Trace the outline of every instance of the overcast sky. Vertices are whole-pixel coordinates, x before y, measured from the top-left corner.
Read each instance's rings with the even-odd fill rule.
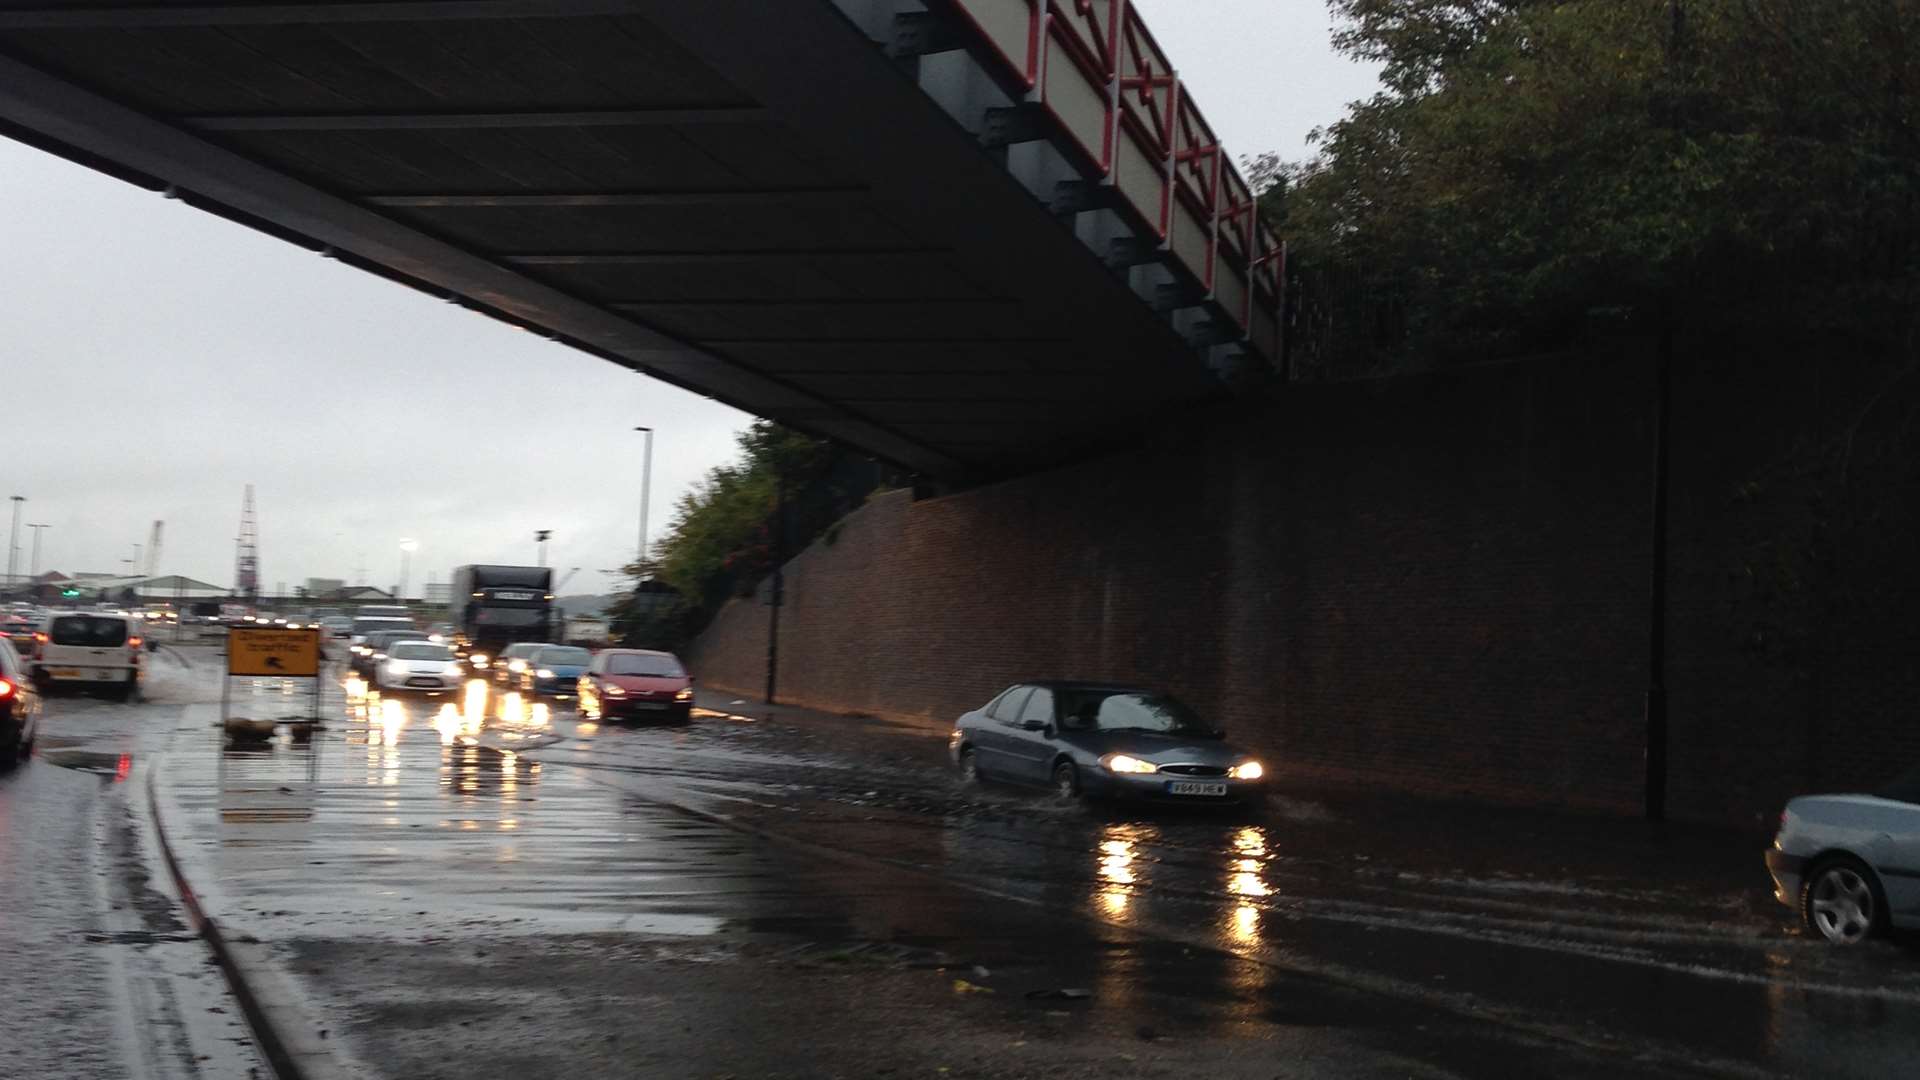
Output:
[[[124,572],[156,519],[166,522],[159,570],[230,586],[243,485],[255,484],[263,590],[329,576],[389,587],[400,577],[400,539],[416,538],[410,592],[464,562],[532,563],[534,529],[553,529],[550,565],[580,569],[567,592],[604,592],[637,546],[641,424],[656,428],[652,532],[657,539],[679,496],[708,469],[729,459],[748,416],[0,138],[0,385],[6,495],[25,495],[22,522],[45,523],[40,570]],[[1233,155],[1306,155],[1305,134],[1374,89],[1373,74],[1332,54],[1326,11],[1317,0],[1135,0]],[[32,532],[21,526],[18,571],[27,572]]]

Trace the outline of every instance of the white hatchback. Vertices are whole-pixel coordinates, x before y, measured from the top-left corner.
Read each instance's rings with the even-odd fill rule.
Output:
[[[1852,944],[1894,928],[1920,928],[1920,768],[1873,793],[1805,796],[1790,800],[1782,816],[1780,830],[1765,860],[1775,883],[1776,899],[1798,912],[1810,930],[1835,943]]]
[[[387,657],[373,665],[375,687],[387,692],[404,691],[435,693],[449,692],[461,689],[464,684],[464,674],[460,663],[449,647],[423,640],[399,640],[387,647]]]
[[[125,701],[138,692],[143,672],[142,640],[139,621],[130,615],[80,612],[67,612],[48,615],[36,637],[33,677],[40,685],[73,684],[106,689]]]

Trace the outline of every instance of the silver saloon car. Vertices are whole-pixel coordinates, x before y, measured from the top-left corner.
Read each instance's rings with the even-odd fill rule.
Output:
[[[1833,943],[1853,944],[1892,928],[1920,928],[1920,769],[1916,769],[1873,794],[1835,794],[1798,797],[1789,801],[1782,816],[1780,830],[1765,858],[1778,901],[1796,910],[1809,929]]]
[[[1258,760],[1225,742],[1223,734],[1169,695],[1135,687],[1092,683],[1054,681],[1019,684],[1003,691],[986,705],[960,717],[950,739],[951,758],[967,780],[995,780],[1049,787],[1061,798],[1121,799],[1202,805],[1257,805],[1266,795],[1265,768]]]

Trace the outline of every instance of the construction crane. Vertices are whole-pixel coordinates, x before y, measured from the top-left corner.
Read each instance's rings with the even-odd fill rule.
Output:
[[[145,577],[152,579],[157,573],[162,545],[164,521],[160,520],[154,520],[147,550],[145,569]]]
[[[254,509],[254,485],[246,484],[239,534],[236,541],[236,559],[235,594],[249,603],[257,599],[259,590],[259,583],[256,527]]]

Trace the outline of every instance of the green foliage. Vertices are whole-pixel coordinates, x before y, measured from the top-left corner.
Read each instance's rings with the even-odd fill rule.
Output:
[[[696,635],[704,623],[700,609],[678,594],[635,590],[616,603],[611,610],[611,628],[615,638],[624,647],[653,649],[678,652]]]
[[[1371,354],[1435,359],[1561,344],[1602,316],[1693,327],[1763,321],[1900,342],[1915,330],[1920,136],[1914,121],[1920,82],[1920,0],[1330,0],[1341,23],[1335,43],[1350,55],[1381,64],[1386,89],[1316,135],[1320,153],[1305,164],[1255,161],[1253,170],[1269,182],[1266,205],[1288,236],[1309,298],[1305,335],[1357,335]]]
[[[629,565],[625,572],[636,584],[645,579],[671,587],[672,592],[632,590],[611,611],[614,632],[629,646],[675,650],[687,643],[729,594],[752,587],[768,569],[776,552],[772,524],[783,482],[789,495],[819,477],[832,461],[828,444],[767,421],[757,421],[737,436],[741,459],[711,470],[702,482],[681,498],[666,534],[654,547],[651,566]]]
[[[680,498],[675,519],[657,549],[660,579],[691,599],[710,599],[729,582],[753,582],[768,566],[773,553],[770,526],[782,477],[790,489],[814,477],[826,464],[830,453],[826,443],[761,419],[737,437],[742,456],[738,462],[714,468],[700,485]]]

